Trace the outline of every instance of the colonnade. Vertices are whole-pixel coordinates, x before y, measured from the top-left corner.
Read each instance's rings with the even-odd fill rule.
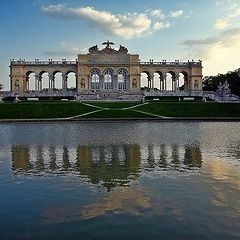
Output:
[[[179,90],[180,86],[180,82],[179,75],[175,75],[177,76],[172,76],[172,91],[176,91]],[[158,90],[162,91],[166,91],[167,89],[167,74],[163,74],[165,75],[160,75],[160,89]],[[154,84],[155,80],[154,79],[154,75],[148,75],[147,78],[148,87],[149,89],[153,89],[155,88]]]
[[[34,78],[35,84],[35,91],[39,91],[43,90],[43,74],[35,74]],[[48,89],[51,90],[55,89],[56,88],[55,83],[55,74],[48,73]],[[64,74],[64,72],[61,77],[62,79],[62,88],[65,92],[67,89],[67,84],[68,74]],[[30,87],[30,80],[29,82],[30,77],[28,75],[27,77],[27,88],[29,91]]]

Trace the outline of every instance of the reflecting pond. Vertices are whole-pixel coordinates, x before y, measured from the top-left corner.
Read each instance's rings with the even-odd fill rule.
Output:
[[[0,239],[156,239],[240,239],[240,123],[235,122],[97,122],[86,122],[82,123],[57,123],[51,124],[39,123],[0,124]]]

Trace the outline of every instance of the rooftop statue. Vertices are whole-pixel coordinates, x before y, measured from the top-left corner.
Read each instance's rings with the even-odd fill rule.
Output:
[[[106,45],[106,49],[108,49],[112,47],[109,45],[114,45],[114,43],[109,41],[108,39],[107,41],[103,42],[102,45]]]
[[[89,48],[89,53],[99,52],[98,51],[98,46],[96,45]]]
[[[120,46],[118,51],[124,53],[128,53],[128,49],[125,47],[121,45]]]

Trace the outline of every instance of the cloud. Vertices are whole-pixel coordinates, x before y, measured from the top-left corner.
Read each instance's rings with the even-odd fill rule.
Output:
[[[87,49],[83,49],[73,45],[74,44],[65,43],[63,40],[60,44],[59,48],[55,50],[48,50],[43,52],[46,56],[53,57],[63,58],[68,57],[74,59],[75,59],[77,54],[85,52],[87,52]]]
[[[88,21],[90,25],[98,29],[107,34],[115,36],[122,37],[128,39],[136,37],[136,38],[145,36],[151,34],[156,31],[162,29],[171,27],[169,22],[168,22],[163,12],[159,9],[152,10],[148,10],[142,13],[133,12],[122,14],[113,14],[110,12],[104,11],[100,11],[92,7],[81,7],[75,8],[67,7],[61,4],[56,5],[42,6],[41,10],[44,15],[54,18],[69,20],[80,20],[84,19]],[[171,17],[178,17],[182,15],[183,11],[179,10],[180,11],[171,12]]]
[[[153,27],[155,30],[159,30],[165,28],[169,28],[170,27],[170,23],[168,22],[163,23],[161,22],[156,22]]]
[[[219,30],[226,29],[229,25],[239,21],[240,13],[240,5],[233,0],[229,0],[227,1],[221,2],[221,1],[216,3],[217,7],[218,7],[225,10],[222,10],[226,12],[225,16],[221,18],[216,20],[213,26],[214,29]]]
[[[150,10],[146,11],[149,12],[150,16],[157,17],[163,19],[165,18],[165,14],[159,9],[154,9],[156,10]]]
[[[171,17],[174,18],[181,17],[179,16],[183,15],[183,10],[178,10],[176,11],[171,11],[170,14]]]
[[[185,46],[191,55],[192,56],[198,59],[202,59],[204,67],[204,73],[209,75],[221,73],[230,71],[239,68],[240,43],[240,28],[233,28],[228,30],[225,30],[213,36],[204,39],[192,40],[187,40],[181,43],[181,44]]]
[[[234,28],[232,29],[226,30],[214,36],[203,39],[195,40],[187,40],[181,43],[181,44],[186,46],[187,47],[199,47],[204,45],[207,46],[214,44],[218,44],[226,47],[227,46],[234,44],[236,41],[236,37],[237,39],[240,35],[240,28]]]
[[[220,19],[216,20],[214,27],[215,29],[220,30],[225,28],[229,26],[228,25],[229,20],[225,19]]]

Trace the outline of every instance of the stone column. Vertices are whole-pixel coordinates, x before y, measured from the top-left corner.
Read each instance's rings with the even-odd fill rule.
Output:
[[[36,91],[40,90],[38,89],[39,85],[39,75],[35,74],[35,91]]]
[[[52,88],[55,89],[55,78],[53,76],[52,81]]]
[[[42,78],[43,80],[42,75],[40,78],[39,76],[38,86],[38,90],[41,91],[42,89]]]
[[[51,85],[50,74],[49,75],[49,85],[48,89],[51,89]]]
[[[53,74],[49,74],[49,89],[53,89],[53,83],[55,76]]]
[[[114,75],[112,76],[113,86],[113,90],[117,90],[118,88],[118,75]]]
[[[99,75],[99,89],[102,90],[104,89],[104,75]]]
[[[151,77],[152,76],[149,76],[147,77],[148,81],[148,88],[151,89],[152,88]]]
[[[166,83],[167,78],[167,74],[164,74],[163,77],[163,91],[166,91],[167,89],[167,81]]]
[[[126,80],[126,90],[128,91],[132,88],[130,78],[131,75],[127,75]]]
[[[150,75],[150,79],[151,87],[154,91],[154,76],[152,75]]]
[[[65,93],[67,90],[67,75],[66,74],[62,74],[62,88]]]
[[[175,76],[175,81],[174,90],[177,91],[178,89],[178,84],[179,86],[178,80],[179,82],[179,77],[177,76]]]

